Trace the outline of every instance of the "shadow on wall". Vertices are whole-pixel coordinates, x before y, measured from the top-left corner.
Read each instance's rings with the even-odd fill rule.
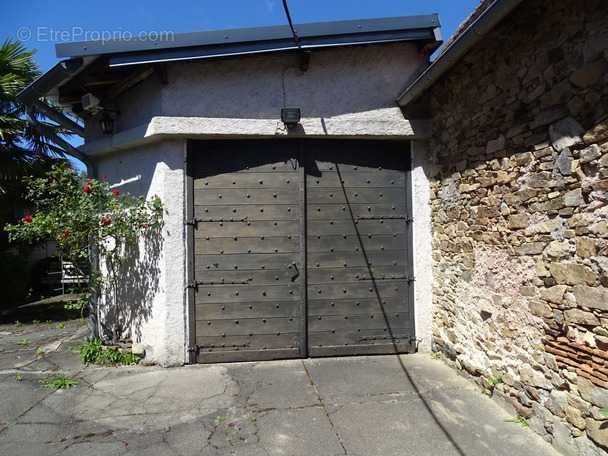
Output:
[[[128,248],[125,257],[127,261],[119,267],[114,299],[117,305],[106,304],[101,310],[102,317],[100,319],[104,335],[111,339],[118,331],[118,336],[122,339],[131,339],[138,342],[141,338],[141,327],[151,318],[154,299],[159,290],[160,269],[159,260],[163,245],[163,238],[161,234],[163,226],[161,222],[160,225],[146,230],[139,243]]]

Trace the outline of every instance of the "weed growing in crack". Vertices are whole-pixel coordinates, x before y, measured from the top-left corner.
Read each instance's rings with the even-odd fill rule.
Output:
[[[22,374],[16,374],[14,377],[15,380],[18,381],[22,381],[23,379],[24,378]]]
[[[441,356],[439,352],[435,351],[431,353],[430,356],[433,359],[440,359]]]
[[[30,342],[27,338],[24,338],[23,340],[15,342],[16,345],[27,345],[31,344],[31,340]]]
[[[494,378],[489,378],[488,381],[492,386],[496,386],[497,385],[503,383],[503,381],[502,376],[498,376]]]
[[[68,389],[79,384],[77,380],[67,378],[65,375],[61,374],[55,377],[50,377],[46,379],[40,380],[40,382],[44,388],[59,389]]]
[[[70,351],[81,354],[80,355],[82,363],[86,365],[93,364],[106,364],[114,366],[125,365],[134,365],[138,363],[141,357],[129,351],[124,352],[115,347],[106,347],[102,345],[102,341],[96,338],[90,339],[85,337],[83,342],[77,349],[69,348]]]
[[[42,347],[38,347],[36,351],[36,355],[39,356],[44,355],[45,353],[45,351]]]
[[[508,422],[510,422],[517,423],[522,425],[522,427],[526,427],[528,426],[528,422],[518,411],[517,416],[515,419],[507,419],[503,421]]]
[[[227,421],[226,425],[226,429],[222,430],[226,437],[226,442],[227,442],[229,446],[233,447],[235,442],[233,438],[231,436],[231,428],[234,424],[229,421],[229,418],[219,416],[216,418],[218,422],[218,426]],[[234,450],[230,450],[230,454],[234,454]]]

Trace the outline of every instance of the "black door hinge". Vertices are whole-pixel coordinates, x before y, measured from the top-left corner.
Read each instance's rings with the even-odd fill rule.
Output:
[[[185,225],[197,226],[199,222],[202,222],[203,220],[198,218],[194,218],[191,220],[185,221]]]
[[[194,282],[187,284],[186,289],[194,289],[195,291],[199,291],[198,290],[199,285],[203,285],[203,282],[201,281],[194,281]]]

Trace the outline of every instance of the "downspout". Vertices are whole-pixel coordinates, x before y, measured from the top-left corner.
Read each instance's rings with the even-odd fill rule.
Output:
[[[95,177],[95,169],[93,163],[89,158],[36,119],[35,112],[42,114],[68,130],[72,131],[80,136],[84,136],[84,128],[80,125],[60,112],[51,108],[41,101],[50,91],[59,86],[75,74],[85,68],[86,64],[84,58],[78,57],[60,62],[43,75],[28,86],[17,95],[18,100],[26,107],[25,112],[26,119],[40,134],[60,147],[69,155],[83,162],[87,167],[87,175],[91,178]]]
[[[402,108],[417,98],[457,62],[476,44],[486,35],[503,19],[516,7],[524,0],[495,0],[467,29],[467,30],[450,44],[448,48],[439,55],[431,64],[399,97],[397,101]]]
[[[35,105],[29,105],[31,106],[26,106],[25,113],[26,120],[43,136],[62,148],[67,154],[83,162],[87,168],[87,176],[91,178],[95,178],[95,166],[91,159],[85,154],[81,152],[59,136],[59,135],[49,128],[38,121],[35,116]],[[62,126],[69,128],[69,125],[63,124]],[[76,123],[69,119],[65,118],[71,122]],[[83,128],[77,124],[76,124],[79,128]],[[42,105],[39,101],[38,103]]]
[[[35,100],[31,105],[35,110],[37,112],[52,120],[61,125],[67,129],[72,131],[78,135],[84,138],[84,127],[80,125],[76,122],[63,114],[55,110],[46,104],[39,100]]]

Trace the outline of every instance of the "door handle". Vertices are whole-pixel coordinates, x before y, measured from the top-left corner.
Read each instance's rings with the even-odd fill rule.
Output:
[[[299,275],[300,274],[299,269],[296,262],[295,261],[291,263],[295,269],[295,276],[294,274],[291,278],[291,281],[294,282]],[[288,267],[291,268],[291,265]]]

